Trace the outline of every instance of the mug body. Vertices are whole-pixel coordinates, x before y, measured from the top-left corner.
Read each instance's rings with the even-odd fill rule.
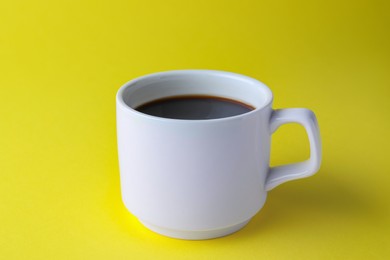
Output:
[[[262,207],[266,199],[265,182],[269,168],[270,138],[269,122],[272,110],[272,93],[263,83],[245,76],[227,72],[204,70],[183,70],[152,74],[131,81],[122,86],[117,95],[117,130],[122,198],[127,209],[149,228],[161,234],[182,239],[205,239],[226,235],[243,227]],[[203,95],[223,97],[240,101],[256,108],[252,111],[236,116],[216,119],[196,120],[169,119],[147,115],[135,110],[138,106],[157,99],[182,95]]]

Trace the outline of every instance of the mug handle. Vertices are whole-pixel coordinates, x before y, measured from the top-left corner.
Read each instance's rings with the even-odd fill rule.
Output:
[[[315,114],[310,110],[302,108],[293,108],[289,109],[279,109],[273,111],[270,120],[270,129],[271,133],[275,132],[281,125],[288,123],[298,123],[304,127],[308,135],[310,146],[310,158],[307,160],[302,162],[284,165],[283,166],[271,167],[268,174],[265,185],[266,190],[268,191],[285,182],[310,176],[317,172],[321,163],[321,142],[317,120]]]

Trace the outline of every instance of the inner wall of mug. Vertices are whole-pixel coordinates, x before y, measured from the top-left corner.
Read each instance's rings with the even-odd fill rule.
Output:
[[[191,95],[202,95],[215,96],[233,99],[251,105],[257,109],[266,106],[272,99],[272,95],[270,90],[265,85],[258,81],[245,76],[227,72],[209,71],[172,71],[174,72],[157,73],[134,80],[125,85],[122,94],[122,99],[126,105],[134,109],[141,105],[158,99],[176,96]]]

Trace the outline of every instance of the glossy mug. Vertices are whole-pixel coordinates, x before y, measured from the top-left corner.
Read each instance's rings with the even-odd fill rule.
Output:
[[[127,209],[134,215],[148,228],[162,235],[183,239],[208,239],[227,235],[244,227],[255,214],[263,207],[269,190],[286,181],[307,177],[314,174],[319,169],[321,160],[321,145],[317,121],[313,111],[302,108],[272,110],[273,95],[269,88],[257,80],[241,75],[228,72],[207,70],[180,70],[152,74],[129,81],[119,89],[116,100],[117,108],[117,131],[122,199]],[[255,107],[252,111],[240,115],[218,119],[192,120],[170,119],[152,116],[139,112],[134,109],[140,105],[157,99],[181,95],[204,95],[224,97],[237,100]],[[286,123],[299,123],[306,129],[310,143],[310,157],[307,161],[276,167],[269,167],[271,135],[279,126]]]

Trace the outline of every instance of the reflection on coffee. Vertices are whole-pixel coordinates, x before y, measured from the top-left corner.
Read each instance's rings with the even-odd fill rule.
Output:
[[[239,101],[221,97],[197,95],[188,95],[186,96],[177,96],[160,99],[144,104],[136,108],[137,111],[150,115],[159,117],[175,119],[194,120],[215,119],[235,116],[249,112],[255,109],[253,106],[243,103]]]

